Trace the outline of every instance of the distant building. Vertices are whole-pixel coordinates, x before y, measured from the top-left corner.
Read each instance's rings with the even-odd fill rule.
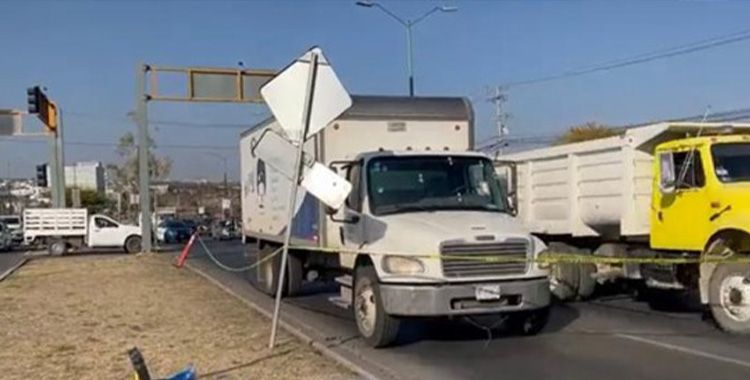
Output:
[[[75,187],[82,189],[94,190],[101,193],[105,192],[105,170],[101,162],[79,162],[74,165],[65,166],[65,186],[70,188]]]

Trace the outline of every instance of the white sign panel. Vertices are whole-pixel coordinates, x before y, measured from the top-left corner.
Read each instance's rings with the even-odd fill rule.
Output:
[[[18,135],[22,133],[22,113],[18,111],[10,110],[0,110],[0,136],[7,136]]]
[[[352,189],[352,185],[343,178],[325,166],[319,163],[315,163],[311,169],[306,172],[301,184],[307,191],[327,205],[335,209],[339,209],[343,204]]]
[[[252,154],[262,159],[268,165],[272,167],[289,180],[293,180],[295,163],[294,161],[298,147],[294,145],[275,132],[270,130],[262,134],[260,140],[252,148]],[[304,166],[308,166],[312,165],[313,158],[309,154],[304,154],[303,162]]]
[[[306,96],[312,53],[315,52],[319,55],[317,72],[315,80],[312,107],[309,128],[306,138],[315,134],[340,115],[351,106],[352,100],[319,48],[315,47],[306,53],[282,71],[261,89],[261,95],[288,136],[293,142],[301,141],[304,105]]]

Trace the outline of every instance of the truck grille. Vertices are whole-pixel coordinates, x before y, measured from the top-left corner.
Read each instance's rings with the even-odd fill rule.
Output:
[[[528,252],[528,241],[521,239],[513,239],[501,243],[483,244],[476,244],[461,242],[446,242],[441,245],[441,255],[448,256],[441,259],[443,272],[446,277],[462,278],[467,277],[500,276],[526,273],[528,265],[527,261],[491,261],[492,258],[505,259],[526,259]],[[479,257],[488,257],[490,260],[480,260]]]

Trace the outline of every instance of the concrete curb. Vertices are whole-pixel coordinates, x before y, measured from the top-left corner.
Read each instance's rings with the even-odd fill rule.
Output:
[[[11,274],[29,261],[32,260],[28,257],[23,257],[20,261],[10,268],[1,274],[0,275],[0,281],[2,281],[7,277],[11,275]]]
[[[369,380],[385,380],[368,371],[356,363],[333,350],[324,344],[315,340],[301,329],[296,327],[280,318],[279,321],[279,326],[286,331],[290,333],[324,355],[338,362],[347,368]],[[270,320],[273,316],[271,312],[265,309],[261,306],[245,298],[198,268],[186,261],[185,267],[207,280],[230,295],[234,297]]]

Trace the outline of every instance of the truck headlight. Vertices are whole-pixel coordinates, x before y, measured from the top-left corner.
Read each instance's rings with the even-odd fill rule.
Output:
[[[420,259],[403,256],[385,256],[383,259],[383,269],[387,272],[393,274],[407,275],[412,274],[419,274],[424,273],[424,266]]]

